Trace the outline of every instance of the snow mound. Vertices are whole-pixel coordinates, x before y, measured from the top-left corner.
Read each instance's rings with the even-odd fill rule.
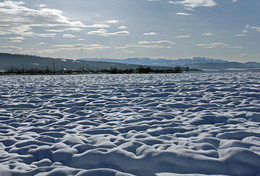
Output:
[[[260,78],[260,73],[249,73],[195,73],[173,74],[121,75],[88,75],[56,76],[1,76],[0,99],[0,175],[11,176],[49,176],[60,175],[69,176],[73,175],[80,176],[123,176],[140,175],[144,176],[203,175],[226,175],[243,176],[260,175]]]

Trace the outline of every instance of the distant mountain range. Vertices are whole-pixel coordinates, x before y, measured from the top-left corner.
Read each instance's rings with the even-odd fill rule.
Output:
[[[93,61],[112,62],[128,64],[148,65],[153,66],[166,66],[175,67],[177,66],[194,68],[206,70],[222,70],[243,69],[260,69],[260,63],[256,62],[249,62],[245,63],[235,62],[231,62],[220,59],[213,59],[202,57],[195,57],[191,59],[179,59],[175,60],[165,59],[159,58],[161,59],[140,58],[117,59],[111,59],[95,58],[79,59],[77,60]]]
[[[213,59],[201,57],[195,57],[191,59],[179,59],[175,60],[165,59],[160,58],[160,59],[141,58],[136,58],[118,59],[111,59],[97,58],[93,58],[79,59],[77,60],[93,61],[112,62],[128,64],[148,65],[159,66],[180,66],[197,64],[212,63],[226,63],[228,62],[220,59]]]
[[[166,70],[175,67],[179,66],[212,71],[226,70],[249,70],[253,69],[259,71],[260,71],[260,63],[256,62],[238,63],[240,62],[229,62],[224,60],[218,59],[212,59],[201,57],[195,57],[191,59],[179,59],[175,60],[163,59],[138,58],[118,59],[80,59],[76,60],[68,59],[54,58],[25,55],[16,54],[0,53],[0,72],[6,72],[12,70],[32,70],[30,69],[39,70],[61,71],[64,70],[77,71],[81,70],[88,71],[110,70],[114,68],[124,70],[129,69],[133,69],[135,70],[141,66],[149,67],[154,70]]]

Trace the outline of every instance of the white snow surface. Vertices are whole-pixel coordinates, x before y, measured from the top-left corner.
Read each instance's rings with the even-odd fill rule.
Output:
[[[189,175],[224,175],[245,176],[260,175],[260,73],[250,72],[246,73],[194,73],[172,74],[122,75],[92,75],[52,76],[0,76],[0,175],[11,176],[52,176],[56,175],[61,176],[103,176],[136,175],[140,176]]]

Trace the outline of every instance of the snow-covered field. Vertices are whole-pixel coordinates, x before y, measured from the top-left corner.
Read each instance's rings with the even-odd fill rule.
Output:
[[[183,73],[185,74],[110,75],[42,76],[0,76],[0,176],[22,175],[51,176],[75,175],[80,176],[108,176],[121,175],[156,176],[191,174],[238,175],[245,176],[260,175],[260,73]]]

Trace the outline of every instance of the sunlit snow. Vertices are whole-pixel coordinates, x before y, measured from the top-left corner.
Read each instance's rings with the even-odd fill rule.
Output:
[[[0,76],[0,84],[0,175],[34,175],[38,176],[47,175],[74,175],[78,176],[89,175],[120,175],[157,176],[186,174],[197,175],[260,175],[260,73],[247,72],[249,73],[188,73],[178,74],[112,75],[30,76]]]

